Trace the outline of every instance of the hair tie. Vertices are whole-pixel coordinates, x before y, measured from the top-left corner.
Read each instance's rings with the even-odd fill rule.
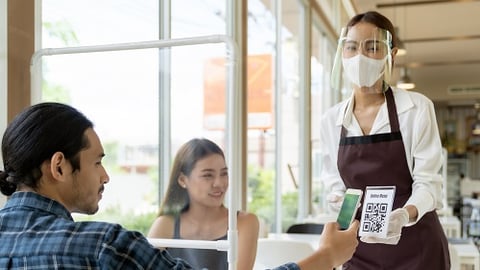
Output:
[[[15,192],[17,188],[17,184],[13,182],[14,180],[14,176],[11,175],[5,171],[0,171],[0,189],[1,193],[7,196],[9,196]]]
[[[15,179],[15,175],[14,173],[10,173],[5,171],[1,171],[0,169],[0,179],[3,179],[7,182],[14,184]]]

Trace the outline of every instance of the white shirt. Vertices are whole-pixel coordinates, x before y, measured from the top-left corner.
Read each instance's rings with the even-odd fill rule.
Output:
[[[392,87],[404,146],[408,165],[413,180],[412,193],[405,205],[414,205],[418,211],[417,221],[426,213],[433,210],[442,208],[442,178],[439,172],[442,165],[442,148],[433,103],[422,94]],[[321,120],[320,143],[321,141],[320,151],[322,164],[321,177],[327,191],[331,193],[344,192],[346,188],[338,171],[337,162],[342,121],[347,131],[347,136],[363,136],[362,131],[353,113],[353,93],[350,98],[334,106],[325,112]],[[386,101],[381,106],[376,117],[369,135],[391,132]]]

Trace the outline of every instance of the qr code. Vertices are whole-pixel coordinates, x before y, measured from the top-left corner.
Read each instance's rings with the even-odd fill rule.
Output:
[[[363,225],[362,227],[362,231],[365,232],[379,233],[383,231],[385,226],[385,221],[388,207],[388,203],[367,203],[365,208]]]

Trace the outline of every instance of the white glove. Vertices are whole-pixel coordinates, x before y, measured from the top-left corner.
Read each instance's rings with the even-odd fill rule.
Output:
[[[387,226],[388,226],[387,234],[387,238],[382,238],[371,236],[363,236],[359,239],[363,242],[368,243],[380,243],[394,245],[398,244],[401,236],[401,231],[404,226],[409,222],[409,216],[408,211],[404,208],[398,208],[390,213],[390,214]]]
[[[328,207],[330,211],[335,213],[339,213],[344,199],[344,191],[337,190],[339,191],[334,191],[328,194],[326,198],[326,199],[328,203]]]

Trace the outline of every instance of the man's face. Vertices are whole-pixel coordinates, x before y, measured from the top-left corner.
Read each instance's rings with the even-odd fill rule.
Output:
[[[102,196],[105,184],[109,182],[109,177],[105,169],[102,164],[102,160],[105,154],[99,138],[94,130],[90,128],[85,131],[85,134],[89,142],[89,147],[79,152],[80,162],[80,170],[75,171],[72,175],[72,184],[70,200],[71,211],[88,214],[93,214],[97,212],[99,207],[98,204]]]

